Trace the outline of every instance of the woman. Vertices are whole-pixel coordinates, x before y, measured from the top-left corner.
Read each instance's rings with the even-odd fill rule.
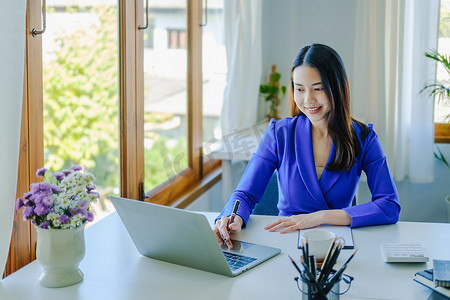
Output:
[[[281,218],[265,227],[266,230],[284,233],[317,226],[322,224],[360,226],[397,223],[400,210],[397,192],[378,138],[371,125],[366,125],[352,118],[350,112],[350,98],[348,80],[343,63],[339,55],[330,47],[318,43],[303,47],[298,53],[291,70],[291,105],[292,117],[279,120],[271,120],[256,152],[251,158],[237,189],[233,192],[219,217],[213,229],[221,246],[225,243],[231,249],[230,233],[240,231],[245,225],[254,207],[262,196],[274,170],[278,170],[278,180],[281,191],[278,206]],[[368,184],[372,194],[372,202],[351,206],[362,171],[366,172]],[[233,222],[229,224],[231,211],[237,199],[241,203]]]

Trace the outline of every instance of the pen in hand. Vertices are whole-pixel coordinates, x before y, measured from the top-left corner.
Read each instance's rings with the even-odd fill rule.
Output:
[[[237,212],[240,205],[240,200],[236,200],[235,204],[234,205],[230,220],[228,224],[228,226],[232,224],[233,223]],[[229,227],[228,228],[229,230]]]
[[[236,214],[238,210],[240,203],[239,199],[238,201],[237,199],[234,205],[232,213],[227,225],[227,228],[228,236],[230,235],[230,231],[231,231],[229,226],[234,222]],[[230,250],[233,246],[231,242],[231,239],[228,239],[229,237],[228,238],[222,237],[223,240]]]

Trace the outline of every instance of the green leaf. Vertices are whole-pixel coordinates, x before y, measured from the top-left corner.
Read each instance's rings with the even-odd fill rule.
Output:
[[[450,168],[450,165],[438,147],[436,145],[436,147],[438,154],[435,152],[434,153],[434,157],[441,161],[449,168]]]
[[[265,94],[269,92],[269,88],[268,85],[260,85],[260,90],[258,91],[262,94]]]
[[[279,73],[272,73],[270,76],[271,81],[275,83],[279,81],[281,77],[281,74]]]

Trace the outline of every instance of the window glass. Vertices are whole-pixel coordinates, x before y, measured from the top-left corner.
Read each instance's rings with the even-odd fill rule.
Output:
[[[100,198],[93,208],[95,216],[94,221],[97,221],[114,209],[106,196],[119,193],[119,109],[118,14],[117,1],[103,0],[91,1],[47,0],[47,30],[43,36],[44,133],[44,155],[45,167],[54,171],[68,168],[76,163],[95,176],[96,191],[100,194]]]
[[[444,54],[448,57],[450,50],[450,0],[441,0],[440,17],[439,31],[438,50],[439,54]],[[435,101],[434,123],[445,123],[449,122],[450,114],[450,106],[449,99],[445,99],[447,100]],[[439,81],[449,81],[449,75],[445,69],[441,64],[438,64],[436,78]]]
[[[188,167],[187,142],[187,94],[186,85],[187,63],[187,12],[186,1],[149,1],[149,27],[145,30],[144,37],[144,142],[145,175],[144,190],[148,191],[169,179]]]

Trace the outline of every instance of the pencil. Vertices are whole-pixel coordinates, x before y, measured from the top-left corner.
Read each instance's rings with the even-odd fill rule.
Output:
[[[304,260],[306,264],[306,265],[308,268],[308,270],[310,270],[309,261],[309,250],[308,239],[309,238],[305,237],[305,255]]]
[[[337,237],[335,237],[330,245],[330,246],[324,258],[321,268],[321,271],[326,265],[332,251],[335,246],[336,241]]]
[[[291,255],[288,255],[289,258],[294,266],[300,274],[301,276],[302,273],[300,269],[293,259],[289,256]]]
[[[357,251],[356,249],[353,253],[342,266],[333,276],[330,280],[326,287],[325,286],[324,292],[325,296],[331,290],[334,285],[335,284],[339,281],[341,276],[346,268],[348,264],[353,258]]]
[[[332,253],[331,253],[326,265],[327,266],[322,266],[319,278],[319,282],[326,281],[333,267],[336,262],[341,250],[343,246],[344,245],[339,242],[338,242],[333,249]]]

